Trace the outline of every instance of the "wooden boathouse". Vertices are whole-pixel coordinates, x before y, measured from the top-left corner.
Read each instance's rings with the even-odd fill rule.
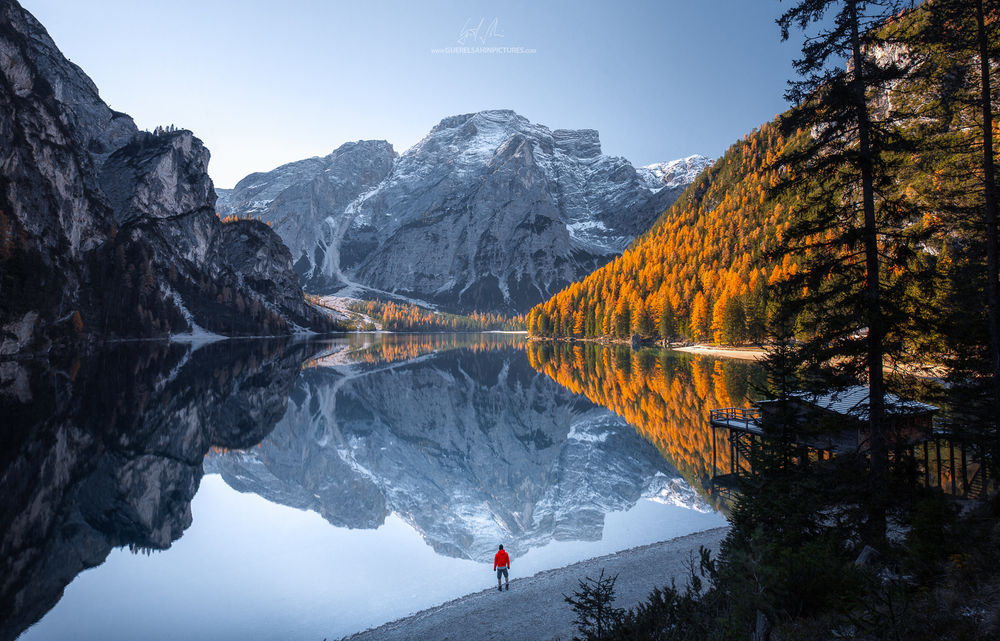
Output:
[[[740,476],[753,474],[754,453],[775,440],[764,428],[779,421],[793,425],[791,440],[799,462],[822,461],[847,451],[867,452],[869,439],[868,418],[868,387],[854,386],[822,394],[794,393],[783,406],[775,401],[759,401],[752,407],[735,407],[711,409],[709,419],[713,431],[723,431],[725,439],[713,438],[712,481],[713,491],[723,496],[738,490]],[[971,497],[980,495],[992,483],[987,477],[987,468],[979,463],[971,448],[935,433],[934,418],[939,409],[935,406],[885,394],[887,432],[896,443],[903,442],[921,469],[924,483],[957,496]],[[717,465],[719,455],[717,443],[720,439],[728,443],[728,464],[721,471]]]

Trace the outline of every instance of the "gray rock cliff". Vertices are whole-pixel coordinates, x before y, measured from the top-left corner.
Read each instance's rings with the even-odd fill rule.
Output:
[[[154,134],[138,131],[130,117],[110,109],[101,99],[92,81],[75,65],[66,60],[41,25],[14,0],[0,1],[0,142],[0,356],[47,349],[53,340],[98,336],[156,336],[202,328],[223,334],[284,333],[299,327],[327,328],[328,320],[305,304],[292,273],[291,255],[262,223],[240,222],[236,226],[261,228],[244,234],[230,229],[215,217],[215,193],[207,171],[209,152],[189,131]],[[290,290],[250,286],[237,266],[263,251],[270,258],[256,262],[255,279],[263,278]]]
[[[318,292],[344,291],[356,295],[389,293],[459,311],[523,312],[617,255],[673,202],[707,160],[698,156],[637,170],[626,159],[603,155],[596,130],[550,130],[505,109],[444,118],[422,141],[398,157],[384,141],[349,142],[326,157],[304,160],[244,178],[220,203],[222,213],[256,217],[269,221],[291,250],[306,289]]]

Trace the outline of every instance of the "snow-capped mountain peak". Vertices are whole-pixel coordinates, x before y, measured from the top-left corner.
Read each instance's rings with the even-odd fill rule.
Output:
[[[713,163],[713,159],[700,155],[692,155],[687,157],[671,161],[655,163],[637,169],[638,173],[646,180],[648,188],[655,192],[665,188],[672,189],[682,188],[693,182],[702,171]]]
[[[291,163],[266,173],[251,174],[220,200],[223,213],[250,214],[269,222],[292,251],[297,271],[310,291],[327,294],[347,287],[356,292],[366,290],[434,303],[447,310],[522,312],[618,255],[664,211],[708,161],[700,155],[636,170],[625,158],[603,155],[597,130],[549,129],[509,110],[489,110],[443,118],[423,139],[399,156],[385,141],[361,141],[344,145],[329,156]]]

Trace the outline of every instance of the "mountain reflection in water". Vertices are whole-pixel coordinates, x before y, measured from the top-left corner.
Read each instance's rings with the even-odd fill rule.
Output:
[[[0,541],[0,640],[12,639],[56,604],[67,584],[82,570],[101,564],[114,547],[128,546],[135,550],[164,550],[191,525],[190,503],[201,480],[203,458],[213,444],[233,448],[249,447],[261,440],[284,413],[289,394],[308,352],[305,345],[279,341],[226,341],[196,349],[180,344],[120,344],[58,366],[6,362],[0,374],[0,412],[5,418],[0,455],[0,520],[4,525]]]
[[[602,541],[608,516],[633,510],[643,498],[707,512],[712,438],[705,418],[708,406],[740,404],[754,368],[643,350],[525,343],[521,336],[489,334],[357,335],[322,341],[227,341],[197,348],[179,344],[120,344],[57,367],[0,363],[0,410],[7,421],[0,453],[0,514],[6,527],[0,536],[0,641],[14,638],[58,603],[65,587],[84,569],[100,565],[115,546],[144,551],[167,549],[192,524],[191,503],[204,473],[219,473],[229,486],[281,505],[315,512],[336,528],[413,528],[439,555],[482,562],[491,558],[497,541],[543,569],[546,555],[562,564],[577,559],[555,551],[556,542]],[[646,543],[668,536],[649,531]],[[378,611],[361,623],[378,622]]]
[[[460,349],[436,352],[405,361],[355,365],[332,356],[321,358],[298,379],[286,414],[259,448],[208,457],[205,470],[219,473],[235,489],[252,492],[275,502],[316,511],[335,526],[375,528],[390,514],[397,514],[417,529],[437,552],[458,558],[489,559],[499,540],[516,556],[554,540],[600,540],[605,513],[626,510],[642,497],[663,495],[677,504],[709,509],[648,441],[638,438],[626,421],[550,380],[530,366],[520,346],[494,346],[487,350]]]

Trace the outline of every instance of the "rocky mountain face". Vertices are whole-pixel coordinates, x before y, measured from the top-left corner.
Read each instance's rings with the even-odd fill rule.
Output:
[[[633,238],[646,232],[657,218],[678,199],[681,194],[698,176],[704,170],[713,164],[714,160],[700,155],[693,155],[688,157],[671,161],[658,163],[637,168],[639,174],[654,192],[631,219],[631,225],[626,224],[624,228]]]
[[[201,328],[222,334],[281,333],[300,327],[326,327],[327,320],[304,303],[292,271],[291,254],[265,224],[249,221],[224,226],[215,215],[215,193],[207,171],[209,152],[188,130],[154,134],[138,131],[130,116],[110,110],[84,72],[64,58],[43,27],[13,0],[4,0],[0,7],[0,153],[0,355],[45,349],[53,339],[85,335],[152,336]]]
[[[304,370],[290,398],[287,411],[266,441],[252,450],[209,455],[205,472],[218,472],[233,488],[301,509],[316,511],[335,526],[375,529],[393,512],[416,528],[437,552],[460,558],[490,559],[499,539],[517,555],[554,540],[600,540],[606,513],[628,509],[644,496],[700,509],[708,509],[669,463],[625,421],[532,370],[522,350],[505,348],[487,351],[453,350],[396,363],[310,367]],[[327,356],[319,364],[345,361]]]
[[[284,413],[302,362],[310,356],[310,345],[280,338],[273,341],[220,342],[195,349],[188,345],[164,342],[119,344],[64,363],[50,365],[39,360],[0,362],[0,415],[5,419],[0,444],[0,641],[11,641],[57,603],[67,585],[83,570],[101,564],[114,547],[129,546],[134,551],[167,549],[193,521],[190,506],[203,474],[203,459],[211,446],[251,447],[265,437]]]
[[[504,109],[456,116],[442,120],[424,139],[399,157],[385,141],[362,141],[343,145],[327,157],[298,161],[269,172],[251,174],[219,197],[220,213],[268,221],[293,253],[296,271],[309,291],[390,294],[416,299],[457,311],[522,312],[616,256],[671,203],[709,160],[698,156],[637,170],[627,160],[602,154],[598,133],[593,130],[551,130]]]

